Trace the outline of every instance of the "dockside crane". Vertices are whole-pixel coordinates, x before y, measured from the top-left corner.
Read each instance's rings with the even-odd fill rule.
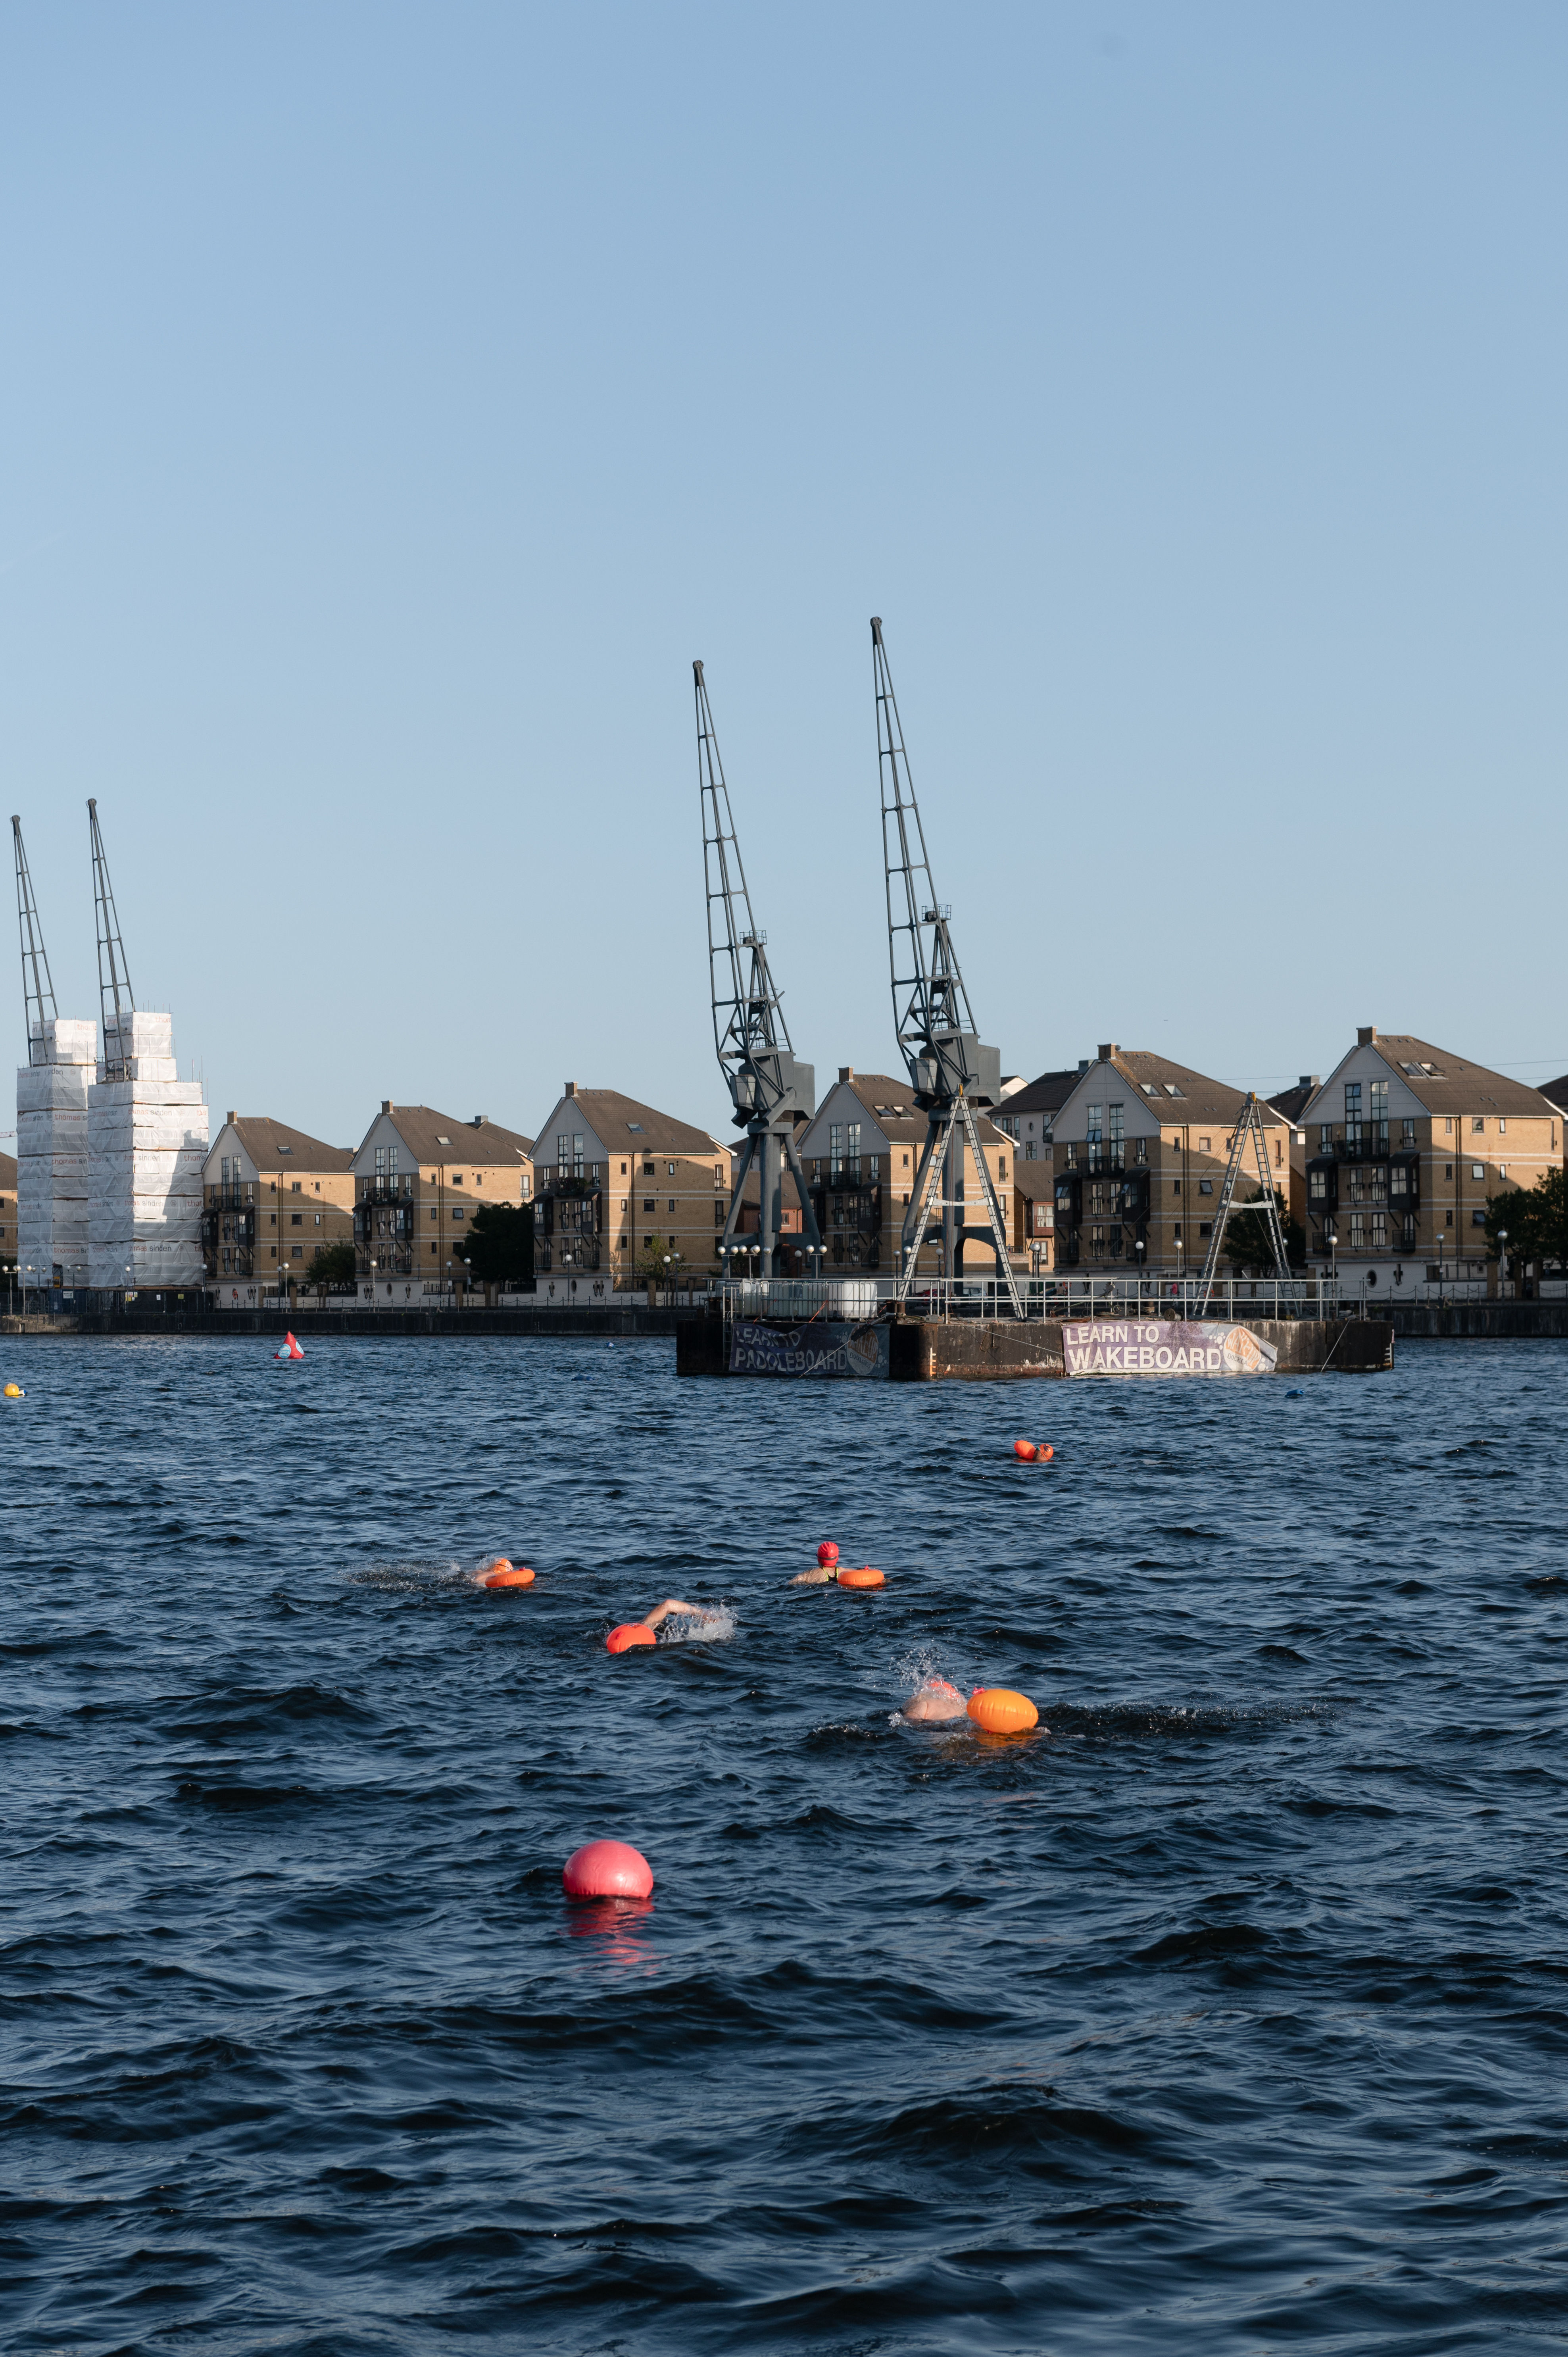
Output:
[[[100,829],[95,798],[87,802],[93,872],[104,1077],[106,1081],[124,1080],[126,1055],[121,1026],[123,1015],[133,1015],[135,1009]]]
[[[27,1035],[30,1066],[48,1062],[48,1048],[44,1034],[45,1022],[58,1018],[58,1010],[23,841],[19,814],[12,817]]]
[[[872,629],[890,964],[896,1029],[916,1103],[928,1116],[928,1130],[902,1230],[896,1297],[902,1303],[915,1280],[920,1252],[933,1212],[940,1211],[945,1275],[956,1275],[961,1244],[968,1236],[990,1244],[1016,1316],[1025,1314],[1010,1260],[999,1200],[981,1145],[974,1114],[998,1102],[1001,1094],[1000,1053],[981,1043],[950,932],[950,908],[936,899],[879,619],[872,618]],[[982,1191],[986,1219],[981,1225],[967,1221],[963,1147],[967,1142]]]
[[[734,1252],[746,1178],[754,1166],[759,1170],[759,1274],[773,1276],[783,1222],[783,1170],[793,1173],[802,1210],[803,1243],[821,1268],[822,1245],[795,1140],[795,1116],[814,1111],[814,1068],[796,1060],[767,957],[765,936],[753,917],[701,662],[693,667],[714,1048],[734,1106],[733,1121],[746,1133],[719,1251],[725,1268]]]

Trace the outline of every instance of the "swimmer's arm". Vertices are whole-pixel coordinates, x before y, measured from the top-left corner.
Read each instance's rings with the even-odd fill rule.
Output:
[[[701,1614],[702,1609],[678,1599],[667,1598],[655,1609],[644,1617],[643,1625],[655,1630],[671,1614]]]

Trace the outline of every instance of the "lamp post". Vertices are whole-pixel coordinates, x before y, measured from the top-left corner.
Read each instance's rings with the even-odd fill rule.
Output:
[[[1500,1228],[1498,1233],[1498,1288],[1500,1297],[1503,1286],[1507,1279],[1507,1265],[1506,1245],[1508,1238],[1508,1231]]]
[[[1142,1284],[1146,1249],[1146,1243],[1143,1237],[1134,1238],[1134,1244],[1138,1313],[1142,1312],[1143,1301]]]

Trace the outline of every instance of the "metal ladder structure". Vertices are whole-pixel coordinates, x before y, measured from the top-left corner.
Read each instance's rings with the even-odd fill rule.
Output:
[[[746,1178],[755,1166],[759,1171],[759,1275],[774,1277],[783,1226],[783,1173],[786,1166],[794,1177],[802,1211],[802,1240],[822,1268],[822,1244],[795,1141],[796,1116],[814,1111],[814,1070],[796,1059],[766,953],[767,934],[755,924],[701,662],[693,662],[713,1020],[717,1058],[734,1104],[733,1119],[746,1131],[719,1250],[725,1270],[736,1246]]]
[[[1194,1312],[1199,1318],[1206,1315],[1217,1273],[1226,1224],[1232,1212],[1257,1211],[1266,1221],[1278,1281],[1288,1282],[1290,1276],[1273,1175],[1268,1167],[1266,1135],[1256,1093],[1249,1092],[1233,1135]],[[1233,1200],[1249,1143],[1253,1146],[1257,1175],[1262,1194],[1262,1201],[1238,1204]]]
[[[107,1082],[125,1079],[125,1056],[121,1027],[122,1014],[134,1014],[135,1009],[98,820],[95,798],[87,801],[94,885],[104,1077]]]
[[[1016,1317],[1024,1315],[995,1188],[981,1146],[975,1114],[1000,1099],[1000,1052],[980,1042],[950,931],[950,908],[937,902],[879,619],[871,619],[890,964],[897,1040],[909,1073],[915,1102],[928,1115],[928,1131],[903,1224],[895,1298],[904,1303],[914,1282],[931,1215],[940,1211],[945,1276],[956,1277],[963,1242],[971,1235],[990,1244]],[[968,1145],[988,1213],[983,1225],[967,1222],[963,1151]]]
[[[29,1065],[42,1065],[48,1060],[44,1035],[44,1024],[58,1017],[58,1010],[23,841],[19,814],[12,816],[27,1036]]]

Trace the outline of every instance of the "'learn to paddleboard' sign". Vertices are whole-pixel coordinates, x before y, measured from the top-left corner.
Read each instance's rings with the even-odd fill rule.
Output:
[[[825,1378],[886,1379],[888,1371],[887,1327],[874,1322],[854,1325],[819,1320],[790,1328],[736,1320],[733,1329],[730,1372],[736,1374]]]
[[[1256,1375],[1274,1372],[1277,1351],[1245,1326],[1222,1321],[1099,1320],[1062,1324],[1064,1353],[1068,1376],[1127,1375],[1174,1377],[1214,1377]]]

